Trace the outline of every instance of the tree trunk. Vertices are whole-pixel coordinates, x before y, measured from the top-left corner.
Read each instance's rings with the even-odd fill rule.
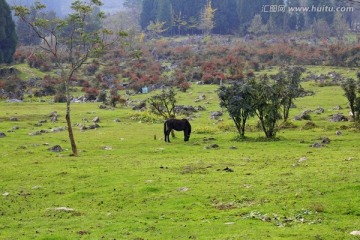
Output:
[[[67,98],[66,105],[66,119],[68,132],[69,138],[71,144],[72,152],[72,156],[78,156],[77,147],[76,145],[74,136],[71,122],[71,118],[70,114],[71,110],[70,105],[71,105],[70,88],[70,81],[72,74],[69,75],[69,76],[65,78],[65,82],[66,100]],[[63,76],[65,75],[64,73]]]
[[[67,100],[66,111],[66,118],[68,133],[71,145],[72,151],[72,155],[74,156],[78,156],[76,143],[75,142],[74,136],[72,128],[70,113],[70,102],[71,101]]]

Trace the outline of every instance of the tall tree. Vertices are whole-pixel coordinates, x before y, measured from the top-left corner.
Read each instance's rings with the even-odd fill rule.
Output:
[[[81,68],[90,57],[97,57],[105,50],[107,37],[111,33],[106,30],[100,30],[88,32],[88,24],[86,20],[93,13],[95,8],[102,5],[101,0],[93,0],[86,2],[77,0],[72,3],[71,8],[73,12],[64,19],[55,18],[51,19],[38,18],[33,20],[29,17],[30,11],[27,7],[21,6],[14,6],[15,14],[30,26],[37,35],[43,42],[41,46],[41,50],[52,57],[55,65],[60,71],[60,76],[65,87],[66,99],[66,119],[69,138],[72,150],[72,155],[77,156],[78,152],[72,128],[71,119],[71,105],[70,84],[75,72]],[[34,8],[36,11],[43,12],[46,6],[36,1]],[[71,26],[69,34],[63,34],[66,27]],[[96,16],[100,19],[104,18],[104,13],[100,13]]]
[[[301,75],[306,69],[300,66],[290,66],[282,68],[280,72],[272,77],[275,80],[278,87],[282,94],[281,101],[282,108],[283,112],[283,118],[284,122],[288,120],[289,116],[290,109],[293,104],[294,99],[298,97],[303,93],[303,89],[300,84],[301,80]]]
[[[172,6],[170,0],[160,0],[157,8],[156,21],[159,22],[164,22],[164,28],[168,34],[170,32],[173,25],[173,13]]]
[[[283,94],[281,85],[276,82],[272,84],[267,75],[262,75],[257,80],[254,78],[249,80],[251,85],[255,90],[253,96],[252,94],[254,104],[255,112],[259,119],[262,128],[267,138],[275,138],[277,130],[277,121],[282,118],[280,113],[281,107],[281,101]]]
[[[214,16],[216,9],[213,9],[210,0],[208,0],[207,4],[206,5],[202,11],[201,10],[199,29],[201,29],[205,35],[208,35],[214,27],[215,25],[214,20]]]
[[[240,82],[242,83],[237,83],[233,85],[227,86],[221,86],[218,91],[218,95],[220,100],[220,106],[226,108],[235,125],[238,132],[241,138],[245,138],[245,131],[246,123],[249,117],[253,116],[255,113],[254,104],[252,95],[254,94],[254,90],[251,85],[245,82]]]
[[[214,33],[223,34],[232,34],[238,30],[239,22],[239,17],[237,13],[238,12],[233,10],[236,9],[236,0],[224,0],[220,1],[213,1],[213,5],[215,9],[217,9],[215,13],[215,25],[213,31]]]
[[[140,15],[140,24],[142,28],[142,29],[146,29],[146,28],[150,23],[151,22],[155,22],[156,20],[156,12],[157,0],[143,0],[142,3],[142,9],[143,9]]]
[[[17,37],[16,33],[15,24],[13,20],[11,15],[11,11],[9,6],[6,2],[5,0],[0,0],[0,64],[3,63],[11,63],[13,59],[13,55],[16,49],[17,41]]]
[[[344,94],[348,101],[351,113],[353,117],[353,118],[356,122],[360,121],[360,95],[359,97],[360,89],[360,78],[358,75],[358,79],[357,81],[351,78],[348,78],[342,82],[341,86],[344,91]]]

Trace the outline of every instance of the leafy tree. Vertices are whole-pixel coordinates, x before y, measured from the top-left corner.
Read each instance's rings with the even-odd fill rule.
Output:
[[[313,32],[316,37],[321,38],[325,38],[330,37],[331,34],[331,30],[328,23],[323,19],[321,19],[317,21],[313,24]]]
[[[272,83],[267,75],[263,75],[257,80],[254,78],[250,80],[250,84],[254,89],[253,99],[254,105],[255,113],[258,117],[262,128],[267,138],[272,138],[276,137],[277,127],[277,121],[282,118],[280,113],[281,107],[281,102],[282,96],[281,86],[276,82]]]
[[[15,53],[17,42],[17,37],[16,33],[15,24],[13,20],[11,15],[11,11],[9,6],[6,2],[5,0],[0,0],[0,64],[3,63],[11,63],[13,59],[13,54]]]
[[[178,32],[179,36],[181,34],[181,30],[185,28],[186,28],[187,24],[186,19],[185,21],[181,12],[177,15],[174,15],[173,19],[174,21],[174,26],[177,27]]]
[[[249,29],[248,27],[248,31],[256,35],[260,35],[266,33],[266,27],[262,22],[262,18],[260,14],[256,14],[252,20]]]
[[[242,83],[238,83],[228,86],[221,86],[218,91],[218,95],[220,100],[220,106],[226,108],[235,125],[238,132],[243,139],[245,135],[245,129],[246,123],[249,117],[253,116],[255,113],[253,98],[254,90],[251,85],[245,82],[240,82]]]
[[[163,22],[164,24],[164,28],[165,32],[167,32],[171,30],[173,24],[172,13],[173,12],[172,7],[170,0],[161,0],[158,5],[156,19],[157,22]]]
[[[153,22],[151,21],[149,25],[147,27],[148,32],[150,33],[150,37],[153,38],[158,38],[160,35],[168,30],[169,29],[165,28],[165,23],[167,22],[158,22],[160,21]]]
[[[355,121],[359,121],[360,119],[360,96],[357,94],[360,94],[360,76],[357,81],[352,78],[348,78],[342,82],[342,89],[344,90],[344,94],[348,101],[351,112],[352,115]]]
[[[148,99],[148,103],[150,104],[151,110],[154,113],[163,117],[165,120],[170,118],[174,118],[176,114],[175,115],[175,111],[176,97],[175,99],[176,94],[173,88],[169,88],[171,89],[163,89],[160,94],[155,95]]]
[[[215,25],[214,20],[214,16],[216,9],[213,9],[211,3],[211,1],[209,0],[206,5],[204,9],[202,11],[200,17],[200,23],[198,27],[201,31],[202,30],[205,35],[208,35],[214,27]]]
[[[71,119],[71,106],[70,84],[76,71],[82,67],[90,57],[98,57],[105,49],[107,45],[106,40],[110,32],[106,30],[101,30],[88,32],[88,24],[87,19],[94,12],[95,8],[102,5],[101,0],[92,0],[88,2],[77,0],[72,3],[71,8],[73,12],[64,19],[54,18],[49,20],[40,17],[35,20],[31,18],[29,8],[22,6],[14,6],[15,14],[17,16],[30,26],[36,34],[43,42],[41,46],[41,50],[52,57],[55,65],[60,71],[60,77],[65,87],[66,103],[66,117],[68,133],[72,149],[72,154],[77,157],[78,153],[72,128]],[[39,2],[35,2],[34,9],[40,13],[47,7]],[[69,34],[63,34],[65,29],[69,26],[71,26]],[[105,16],[100,12],[96,17],[101,19]],[[37,16],[44,16],[40,14]]]
[[[335,33],[337,38],[338,38],[340,41],[347,32],[348,30],[348,25],[345,20],[340,13],[336,13],[334,17],[333,26],[334,33]]]
[[[295,98],[299,97],[303,91],[303,89],[300,84],[301,80],[301,76],[302,74],[305,70],[305,68],[298,66],[294,66],[290,67],[287,67],[281,71],[281,72],[274,76],[273,77],[277,83],[282,94],[281,101],[282,108],[283,112],[283,116],[282,116],[284,121],[287,121],[289,117],[289,112]]]

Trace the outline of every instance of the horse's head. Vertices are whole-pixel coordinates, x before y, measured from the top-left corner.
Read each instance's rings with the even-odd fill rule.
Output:
[[[184,137],[184,141],[189,141],[190,135],[190,133],[186,133]]]
[[[184,119],[182,120],[185,122],[184,137],[184,141],[189,141],[190,136],[191,132],[191,126],[188,120]]]

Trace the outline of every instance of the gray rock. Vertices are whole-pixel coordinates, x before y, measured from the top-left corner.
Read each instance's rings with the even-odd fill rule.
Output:
[[[219,111],[215,111],[217,112],[212,112],[210,117],[212,118],[210,119],[218,119],[221,115],[222,117],[223,113]]]
[[[0,132],[0,138],[2,138],[6,137],[6,134],[2,132]]]
[[[56,145],[47,149],[50,151],[53,152],[62,152],[63,150],[60,145]]]
[[[95,123],[99,123],[100,122],[100,118],[99,117],[95,117],[92,121]]]
[[[330,139],[326,137],[322,137],[321,139],[321,143],[324,144],[328,144],[332,141]]]
[[[348,121],[348,118],[343,115],[339,113],[332,115],[330,119],[328,120],[332,122]]]
[[[215,149],[219,148],[219,145],[217,144],[212,144],[210,145],[205,147],[205,149]]]
[[[315,148],[320,148],[324,146],[323,144],[319,143],[315,143],[309,146]]]

